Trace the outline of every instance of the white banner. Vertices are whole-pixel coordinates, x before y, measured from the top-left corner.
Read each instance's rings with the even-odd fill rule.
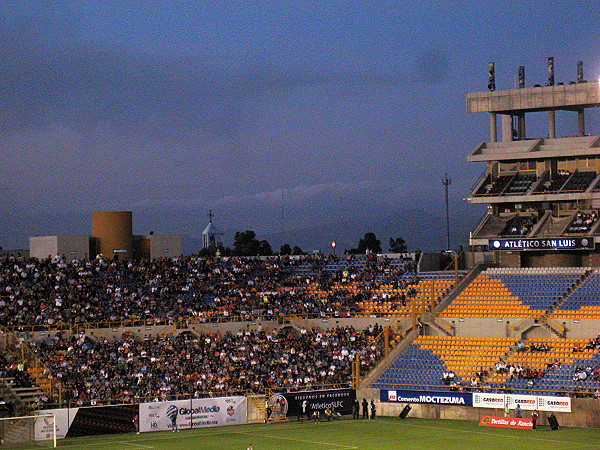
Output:
[[[227,397],[170,401],[146,403],[139,404],[139,423],[141,432],[168,430],[176,428],[183,429],[246,423],[246,398],[242,396]]]
[[[505,405],[505,394],[490,393],[486,393],[474,392],[473,395],[473,406],[475,407],[496,408],[503,409]]]
[[[546,397],[538,396],[538,410],[544,411],[563,412],[571,412],[571,397]]]
[[[478,407],[503,409],[507,403],[510,410],[514,410],[518,403],[522,410],[534,410],[560,412],[571,412],[571,398],[567,397],[545,396],[520,395],[515,394],[473,393],[473,406]]]
[[[537,402],[537,396],[531,395],[509,394],[505,395],[508,406],[511,410],[516,408],[517,404],[520,405],[521,410],[534,410],[538,409]]]
[[[54,419],[56,423],[56,427],[57,439],[64,439],[79,409],[76,407],[74,408],[70,408],[43,410],[40,414],[54,414]],[[46,418],[45,417],[37,420],[35,424],[35,440],[44,440],[49,439],[52,434],[52,422],[50,418]]]

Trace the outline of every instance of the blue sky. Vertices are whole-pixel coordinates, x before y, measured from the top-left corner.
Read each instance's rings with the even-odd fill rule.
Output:
[[[135,231],[200,235],[210,208],[222,229],[254,229],[260,234],[283,228],[288,230],[366,216],[376,217],[408,207],[443,216],[442,176],[447,172],[453,181],[450,190],[452,215],[479,214],[463,201],[484,167],[466,162],[466,157],[479,142],[488,139],[488,116],[465,114],[465,93],[487,89],[487,62],[496,62],[497,89],[514,88],[519,64],[526,67],[526,86],[546,83],[546,57],[555,57],[556,82],[575,80],[577,61],[583,60],[585,77],[595,81],[600,75],[600,6],[588,1],[412,2],[289,2],[5,1],[0,4],[0,129],[0,245],[6,248],[26,247],[28,235],[89,233],[91,212],[103,210],[133,210]],[[574,134],[576,119],[564,113],[557,134]],[[528,119],[529,136],[545,135],[543,118]],[[588,114],[587,130],[598,135],[599,115]],[[457,230],[452,240],[463,242],[469,230]]]

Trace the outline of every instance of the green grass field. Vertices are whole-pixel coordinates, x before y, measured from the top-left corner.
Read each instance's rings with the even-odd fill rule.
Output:
[[[475,422],[408,418],[404,419],[381,417],[374,421],[344,419],[331,422],[291,422],[283,423],[242,425],[191,430],[183,430],[179,433],[161,432],[66,439],[59,441],[59,447],[74,449],[178,449],[221,449],[244,450],[252,443],[254,450],[333,449],[404,449],[414,448],[427,449],[431,448],[444,449],[554,449],[600,448],[600,430],[565,428],[553,431],[545,425],[534,431],[479,427]]]

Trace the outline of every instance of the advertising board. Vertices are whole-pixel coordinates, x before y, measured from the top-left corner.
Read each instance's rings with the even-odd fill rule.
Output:
[[[140,432],[195,428],[246,423],[246,398],[242,396],[227,397],[170,401],[143,403],[139,405],[139,420]]]

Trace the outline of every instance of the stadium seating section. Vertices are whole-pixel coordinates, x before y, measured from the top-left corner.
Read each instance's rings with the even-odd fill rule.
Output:
[[[479,390],[501,392],[526,393],[534,392],[552,395],[569,392],[593,393],[600,388],[600,353],[597,349],[585,348],[589,341],[585,339],[567,339],[559,338],[533,339],[522,342],[523,351],[518,350],[518,338],[487,337],[420,336],[380,375],[372,386],[381,389],[446,390]],[[455,383],[445,383],[444,372],[453,372]],[[547,345],[548,351],[532,351],[532,346]],[[574,378],[578,370],[586,372],[584,380]],[[498,371],[497,363],[503,363],[506,368]]]
[[[0,260],[0,325],[28,337],[27,331],[60,331],[57,338],[26,342],[41,364],[25,367],[30,376],[23,374],[18,351],[5,355],[5,378],[34,384],[47,392],[57,380],[62,380],[64,399],[79,404],[101,404],[112,401],[129,402],[147,398],[160,399],[224,390],[298,389],[326,384],[349,385],[355,356],[360,354],[362,378],[384,357],[383,336],[389,336],[393,345],[399,342],[407,348],[395,359],[381,362],[372,386],[387,389],[466,390],[561,393],[585,396],[600,392],[600,338],[578,339],[559,337],[521,339],[517,337],[433,335],[453,332],[450,321],[476,319],[517,319],[511,322],[600,319],[600,271],[590,268],[543,268],[521,269],[491,268],[471,277],[453,291],[457,281],[455,271],[415,272],[411,258],[365,257],[240,258],[220,259],[183,258],[140,263],[97,260],[84,262]],[[183,327],[188,323],[236,321],[244,331],[244,323],[266,319],[286,324],[285,318],[408,318],[427,312],[443,320],[426,327],[428,333],[409,343],[402,340],[405,334],[370,326],[364,329],[338,328],[331,330],[281,328],[210,335],[190,331],[145,338],[124,335],[109,341],[71,332],[79,329],[109,327],[163,325]],[[526,234],[533,224],[524,215],[507,224]],[[28,401],[38,406],[53,401],[38,390]],[[508,180],[505,186],[519,186],[534,182],[525,176]],[[570,221],[571,227],[590,218],[583,213]],[[120,386],[107,384],[106,379],[119,379]],[[468,273],[460,271],[458,282]],[[307,357],[314,366],[306,368]]]
[[[600,282],[600,274],[593,270],[580,268],[545,269],[490,269],[478,275],[456,298],[440,317],[488,317],[511,318],[538,318],[545,316],[552,318],[600,318],[600,292],[597,288]]]

